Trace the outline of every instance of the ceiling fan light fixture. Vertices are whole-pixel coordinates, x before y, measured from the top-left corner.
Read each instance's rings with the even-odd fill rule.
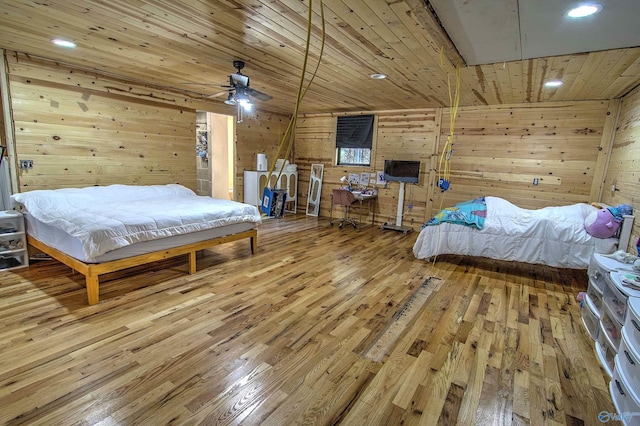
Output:
[[[576,7],[569,10],[565,15],[570,18],[575,19],[586,17],[594,14],[598,12],[602,9],[602,5],[595,3],[585,3],[587,4],[582,4]]]
[[[230,92],[227,99],[224,102],[225,104],[234,106],[234,105],[238,104],[237,103],[233,95],[234,94]]]
[[[242,87],[236,87],[236,91],[235,98],[236,101],[242,104],[249,103],[251,103],[249,97],[245,91],[246,89]]]

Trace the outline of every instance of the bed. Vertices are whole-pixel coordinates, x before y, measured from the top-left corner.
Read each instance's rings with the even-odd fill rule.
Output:
[[[99,303],[99,275],[184,254],[189,254],[189,274],[196,273],[196,252],[226,242],[249,239],[252,254],[257,251],[257,227],[261,222],[260,213],[255,206],[237,202],[196,195],[193,191],[179,184],[142,186],[118,185],[33,191],[11,195],[14,206],[25,214],[28,243],[84,275],[89,305]]]
[[[435,220],[445,211],[441,212],[423,226],[413,247],[414,256],[419,259],[426,259],[443,254],[453,254],[473,256],[575,269],[587,269],[591,255],[595,252],[608,254],[614,252],[618,246],[618,238],[594,238],[586,232],[584,226],[584,219],[598,208],[584,203],[555,207],[548,207],[536,210],[529,210],[518,207],[506,200],[496,197],[482,197],[487,209],[474,216],[473,208],[480,210],[478,206],[470,206],[469,214],[451,222]],[[630,220],[625,216],[621,233],[629,231],[634,216],[629,216]]]

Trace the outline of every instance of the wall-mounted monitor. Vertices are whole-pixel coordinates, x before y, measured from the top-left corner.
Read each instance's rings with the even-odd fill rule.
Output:
[[[420,171],[420,161],[394,160],[385,160],[384,167],[384,179],[388,182],[395,182],[418,183]]]

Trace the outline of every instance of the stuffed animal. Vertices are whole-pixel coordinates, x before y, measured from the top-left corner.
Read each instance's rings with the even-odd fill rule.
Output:
[[[609,238],[614,236],[617,232],[623,220],[623,216],[632,213],[632,207],[627,204],[622,204],[616,207],[608,207],[595,211],[587,216],[584,221],[585,230],[591,235],[598,238]]]
[[[633,208],[631,205],[627,204],[621,204],[614,208],[617,210],[617,214],[621,217],[625,215],[632,215],[633,213]],[[615,211],[614,214],[616,214]]]

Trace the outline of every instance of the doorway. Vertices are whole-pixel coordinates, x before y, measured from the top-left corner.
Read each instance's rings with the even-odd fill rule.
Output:
[[[234,148],[235,122],[232,116],[203,111],[196,111],[196,129],[197,193],[215,198],[228,199],[233,200],[234,196],[235,156]]]

